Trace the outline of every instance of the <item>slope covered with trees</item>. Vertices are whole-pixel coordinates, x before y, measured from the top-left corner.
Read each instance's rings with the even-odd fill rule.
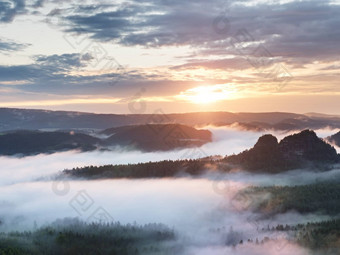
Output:
[[[248,209],[260,212],[264,212],[267,214],[271,214],[284,213],[293,210],[302,213],[319,213],[329,215],[336,215],[340,214],[340,182],[326,182],[324,183],[320,183],[298,186],[278,186],[256,187],[252,187],[241,191],[235,198],[236,202],[241,199],[247,199]],[[262,199],[262,198],[266,197],[266,199]],[[261,198],[261,200],[257,199]]]
[[[119,223],[87,223],[76,220],[68,220],[63,222],[58,222],[38,229],[34,231],[4,233],[0,233],[0,254],[13,255],[79,255],[108,254],[112,255],[169,254],[174,254],[175,250],[174,251],[170,243],[176,239],[175,234],[172,230],[161,224],[149,224],[144,226],[132,225],[122,225]]]
[[[118,165],[91,166],[80,168],[74,168],[70,170],[64,170],[63,174],[67,176],[84,178],[89,179],[121,178],[157,178],[174,177],[182,175],[189,175],[194,176],[202,174],[207,170],[206,164],[208,163],[215,164],[214,161],[208,159],[194,160],[179,160],[175,161],[169,160],[157,162],[153,162],[134,164]]]

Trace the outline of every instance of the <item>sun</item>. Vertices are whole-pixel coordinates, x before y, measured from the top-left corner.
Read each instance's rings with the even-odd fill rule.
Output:
[[[197,104],[206,104],[213,103],[219,101],[230,99],[231,95],[231,91],[227,90],[225,86],[226,85],[214,85],[212,86],[201,86],[189,89],[181,93],[179,97]]]

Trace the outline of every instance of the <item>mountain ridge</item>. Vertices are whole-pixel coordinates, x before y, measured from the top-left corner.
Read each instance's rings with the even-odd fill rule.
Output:
[[[237,124],[242,128],[248,130],[291,130],[314,129],[329,127],[340,127],[340,118],[312,117],[301,114],[282,112],[253,113],[245,112],[236,113],[219,111],[220,112],[206,112],[176,113],[166,114],[159,110],[152,114],[102,114],[71,111],[58,111],[30,109],[6,108],[0,108],[0,131],[19,130],[56,129],[54,130],[69,129],[94,129],[98,130],[121,126],[149,124],[166,124],[173,123],[194,126],[205,126],[209,125],[222,126],[231,126]]]
[[[308,165],[320,167],[324,165],[340,163],[340,155],[336,152],[335,148],[317,136],[313,130],[303,130],[301,132],[287,136],[279,142],[275,136],[269,134],[261,136],[253,147],[238,154],[226,157],[225,161],[229,163],[240,165],[247,170],[256,171],[267,171],[278,172],[300,168],[302,168]]]

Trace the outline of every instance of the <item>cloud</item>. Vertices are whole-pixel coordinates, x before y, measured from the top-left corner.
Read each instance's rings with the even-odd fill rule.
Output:
[[[169,93],[163,87],[173,88],[173,81],[201,81],[218,84],[232,81],[237,83],[246,91],[272,91],[275,76],[273,67],[280,63],[284,65],[290,76],[294,72],[295,84],[290,83],[290,91],[299,92],[306,89],[302,85],[307,82],[311,92],[330,90],[336,90],[336,82],[337,74],[325,76],[320,68],[313,78],[300,72],[307,64],[312,65],[316,59],[325,66],[338,58],[336,54],[339,50],[338,26],[340,6],[330,5],[328,1],[286,1],[282,2],[262,1],[256,4],[249,1],[240,1],[229,3],[219,0],[208,3],[204,1],[156,1],[150,0],[142,3],[134,1],[116,3],[102,2],[98,4],[81,3],[65,5],[59,5],[48,13],[46,18],[50,21],[54,18],[59,22],[55,25],[65,33],[66,38],[75,37],[80,40],[85,38],[96,43],[114,43],[124,47],[141,47],[151,50],[155,48],[174,46],[189,47],[189,54],[182,56],[178,62],[168,67],[156,67],[152,71],[141,68],[130,69],[119,77],[119,87],[139,87],[147,85],[152,91],[161,90],[160,93]],[[49,91],[62,88],[68,91],[79,88],[73,84],[82,84],[82,90],[75,93],[91,93],[100,91],[104,93],[105,85],[112,75],[118,75],[114,72],[110,74],[97,74],[74,77],[67,75],[64,80],[51,76],[50,80],[45,80],[27,88],[36,91]],[[226,18],[226,31],[220,29],[221,24],[216,24],[217,18]],[[250,42],[236,42],[242,35],[241,31],[245,32]],[[327,86],[320,85],[323,78],[328,80]],[[171,95],[178,95],[180,86],[176,84],[177,91]],[[262,71],[255,66],[261,64]],[[97,90],[91,88],[95,83]],[[246,75],[240,71],[247,71]],[[221,11],[225,12],[221,17]],[[45,84],[55,84],[50,86]]]
[[[236,57],[234,58],[230,58],[215,60],[196,60],[188,61],[188,63],[176,66],[171,67],[171,69],[178,70],[192,69],[201,68],[217,70],[219,69],[222,70],[243,70],[248,69],[251,67],[245,58]]]
[[[64,54],[58,55],[56,54],[47,56],[43,55],[33,56],[34,63],[27,65],[14,65],[10,66],[0,65],[0,81],[27,80],[28,84],[33,82],[32,86],[36,86],[41,90],[42,88],[41,86],[43,83],[45,87],[47,83],[53,83],[58,82],[63,83],[63,80],[70,82],[74,82],[88,79],[89,81],[92,76],[84,77],[70,74],[71,71],[77,70],[81,70],[81,68],[86,67],[93,58],[89,53],[85,54],[73,53],[75,54]]]
[[[30,45],[28,44],[23,44],[8,40],[1,38],[0,39],[0,52],[8,52],[19,51],[24,49]]]
[[[20,81],[21,86],[16,88],[21,91],[23,96],[25,92],[34,93],[45,93],[57,95],[99,95],[104,96],[111,95],[124,97],[128,100],[138,92],[142,86],[148,91],[142,97],[157,96],[177,95],[182,89],[192,87],[192,81],[176,81],[168,80],[165,74],[161,73],[146,73],[137,69],[119,69],[119,64],[107,56],[98,64],[96,58],[89,52],[83,54],[77,53],[68,54],[36,55],[32,56],[33,63],[24,65],[0,65],[0,83],[2,87],[7,88],[11,86],[8,82],[15,82]],[[165,86],[168,89],[164,90]]]
[[[322,70],[339,70],[340,69],[340,65],[338,64],[333,64],[335,65],[331,65],[321,69]]]
[[[272,2],[263,2],[255,5],[247,6],[245,1],[240,1],[227,4],[223,1],[217,0],[208,3],[203,1],[189,1],[185,2],[173,1],[154,1],[150,0],[141,4],[136,1],[112,5],[97,5],[89,10],[89,6],[80,7],[70,12],[64,11],[62,17],[65,31],[88,34],[94,39],[102,41],[113,41],[123,45],[134,46],[157,47],[174,45],[183,46],[187,45],[203,50],[208,54],[223,50],[235,55],[235,50],[230,45],[230,41],[240,29],[246,29],[255,40],[262,43],[274,56],[282,57],[284,61],[291,61],[302,64],[310,62],[316,58],[322,61],[331,61],[335,59],[334,52],[339,51],[339,20],[340,6],[330,5],[330,1],[291,1],[286,3]],[[230,28],[222,34],[217,33],[213,23],[222,11],[226,11],[225,17],[230,21]],[[250,51],[255,50],[257,46],[255,43],[254,48],[250,47]]]
[[[235,83],[242,89],[241,98],[275,91],[281,80],[277,79],[273,64],[282,63],[295,78],[281,93],[299,93],[305,95],[308,87],[308,93],[337,92],[338,65],[333,63],[337,58],[339,50],[339,21],[340,5],[330,5],[330,1],[237,1],[227,2],[222,0],[206,1],[165,1],[147,0],[142,3],[137,1],[102,2],[84,1],[51,1],[48,6],[40,0],[26,2],[27,14],[32,14],[32,8],[39,9],[39,15],[44,15],[43,20],[51,22],[57,21],[54,27],[63,31],[65,40],[74,39],[79,42],[86,37],[85,44],[114,44],[114,47],[133,48],[137,51],[138,65],[131,59],[129,70],[117,71],[115,66],[109,70],[102,71],[104,60],[94,68],[96,59],[83,59],[71,54],[44,56],[34,59],[34,63],[17,66],[0,66],[1,82],[27,80],[26,85],[19,88],[24,92],[59,94],[69,95],[118,94],[127,97],[142,87],[148,87],[148,93],[158,96],[174,96],[187,89],[206,84],[216,84]],[[148,65],[155,62],[151,68],[140,67],[138,53],[143,54],[150,49],[150,57],[163,47],[171,53],[175,48],[183,56],[171,59],[169,66],[159,66],[156,59],[152,57]],[[240,31],[246,31],[250,36],[251,42],[234,44]],[[0,51],[4,51],[23,49],[18,45],[9,45],[0,40]],[[215,21],[222,17],[226,18],[225,31]],[[13,9],[15,5],[4,2],[2,10]],[[265,71],[260,71],[253,63],[262,61]],[[113,90],[108,84],[120,80]],[[326,68],[319,68],[315,60]]]
[[[191,2],[165,1],[147,1],[142,4],[135,1],[129,3],[125,2],[120,5],[104,5],[100,9],[97,4],[95,11],[92,7],[90,16],[88,8],[78,8],[70,14],[68,8],[62,12],[64,21],[62,24],[67,24],[65,31],[70,32],[78,32],[90,34],[92,38],[103,41],[110,41],[115,40],[124,45],[138,45],[154,47],[169,45],[195,44],[206,42],[214,33],[211,28],[211,20],[218,9],[212,5],[202,1]],[[222,1],[215,1],[215,3],[222,3]]]
[[[263,233],[257,229],[251,219],[258,219],[257,215],[250,212],[244,212],[236,210],[232,203],[233,196],[241,189],[254,182],[249,177],[240,175],[224,175],[217,178],[211,176],[207,178],[196,178],[133,180],[108,180],[92,181],[66,180],[62,182],[51,182],[47,177],[60,169],[78,165],[95,163],[101,161],[112,162],[112,158],[125,163],[135,161],[135,157],[122,151],[115,156],[107,154],[97,155],[86,153],[63,153],[52,155],[43,155],[18,159],[1,157],[2,164],[6,166],[3,170],[0,184],[1,200],[0,218],[4,224],[0,226],[1,230],[32,229],[35,220],[39,226],[52,222],[58,218],[71,217],[77,217],[86,221],[95,212],[97,208],[102,207],[115,220],[125,224],[136,222],[141,225],[151,223],[163,223],[174,229],[178,237],[179,245],[192,252],[197,250],[206,251],[202,254],[209,254],[208,251],[229,251],[232,247],[225,245],[231,228],[238,233],[237,237],[246,240],[259,238],[260,241],[266,236],[277,238],[276,233]],[[271,218],[264,218],[255,222],[260,229],[279,224],[294,224],[327,219],[329,218],[321,215],[302,215],[295,213],[287,213]],[[250,247],[246,245],[236,247],[235,254],[268,254],[261,253],[263,246]],[[270,247],[265,244],[266,249],[282,248],[281,254],[291,254],[292,248],[291,244],[272,243]],[[255,184],[275,183],[279,176],[260,175],[255,178]],[[224,192],[218,192],[213,188],[222,180],[228,180],[229,189]],[[280,176],[288,180],[290,174]],[[303,249],[297,246],[292,246],[296,249]],[[84,203],[87,209],[82,210]],[[292,175],[291,180],[297,180]]]
[[[73,54],[52,55],[46,56],[37,56],[36,55],[35,60],[38,65],[48,66],[52,66],[57,68],[58,69],[67,70],[71,68],[75,68],[84,67],[86,66],[88,61],[89,61],[94,58],[89,53],[82,55],[77,53],[73,53]]]
[[[0,22],[7,23],[8,23],[12,22],[15,17],[17,15],[25,13],[26,11],[25,6],[26,8],[25,0],[8,0],[4,1],[1,1],[0,4]]]
[[[44,6],[46,0],[36,0],[34,4],[32,6],[35,8],[39,8]]]

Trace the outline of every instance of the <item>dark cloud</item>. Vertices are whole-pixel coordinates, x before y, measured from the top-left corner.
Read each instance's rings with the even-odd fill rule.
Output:
[[[102,95],[106,96],[110,95],[118,97],[133,97],[142,87],[146,91],[144,96],[148,96],[171,95],[176,94],[183,90],[190,88],[194,85],[202,85],[202,83],[189,81],[172,81],[160,74],[145,74],[138,70],[129,69],[123,73],[118,71],[102,74],[98,74],[84,73],[80,75],[72,71],[81,71],[92,60],[92,56],[88,54],[64,54],[62,55],[38,56],[33,57],[34,63],[27,65],[8,66],[0,65],[0,88],[14,88],[8,82],[24,81],[21,85],[16,87],[21,93],[45,93],[51,95]],[[212,81],[216,83],[221,81]]]
[[[23,44],[1,38],[0,39],[0,52],[9,52],[22,50],[30,45],[28,44]]]
[[[67,17],[68,20],[72,22],[75,26],[71,27],[66,30],[68,32],[74,32],[78,33],[80,32],[93,34],[92,38],[100,39],[104,41],[122,37],[120,32],[129,30],[130,22],[124,18],[125,11],[116,11],[114,12],[106,12],[98,14],[91,16],[87,16],[75,15]],[[81,28],[81,30],[78,29]]]
[[[296,1],[284,4],[275,3],[246,5],[250,1],[198,0],[149,0],[141,1],[132,0],[121,3],[115,2],[90,4],[86,1],[72,1],[65,5],[56,6],[48,14],[48,20],[56,20],[57,24],[68,36],[84,34],[90,40],[115,43],[125,46],[140,46],[151,48],[174,46],[189,46],[188,54],[181,57],[181,65],[173,66],[170,71],[200,68],[223,70],[243,70],[255,67],[248,60],[263,59],[266,64],[280,62],[299,68],[316,60],[320,63],[329,63],[329,69],[335,69],[332,61],[339,60],[338,53],[340,49],[340,5],[330,5],[328,1]],[[107,81],[117,78],[118,73],[91,75],[71,75],[71,71],[85,68],[93,59],[92,55],[64,54],[63,55],[35,56],[33,64],[20,66],[0,66],[0,81],[12,81],[20,79],[30,81],[29,85],[22,86],[23,89],[49,92],[55,90],[88,93],[100,93],[107,89]],[[162,93],[178,91],[179,85],[172,81],[166,81],[167,77],[160,77],[156,71],[148,75],[130,69],[115,88],[115,92],[121,88],[127,91],[135,89],[141,86],[148,87],[150,91],[162,90]],[[0,22],[10,22],[17,15],[25,12],[25,4],[23,0],[0,2]],[[259,77],[236,77],[230,71],[230,80],[242,83],[262,82],[264,74],[255,70]],[[12,51],[20,49],[20,44],[0,42],[0,51]],[[237,43],[241,31],[246,31],[250,41]],[[26,8],[38,8],[44,5],[45,1],[32,1]],[[215,80],[202,74],[202,78],[207,82],[211,79],[211,84],[229,82]],[[265,51],[259,51],[261,46]]]
[[[319,70],[327,70],[325,71],[334,70],[340,70],[340,65],[338,64],[334,64],[336,65],[331,65],[321,69]]]
[[[127,4],[82,6],[75,8],[72,13],[64,12],[60,16],[64,21],[63,25],[66,32],[83,33],[88,34],[91,38],[102,41],[110,41],[129,46],[159,47],[166,46],[190,46],[201,50],[201,54],[216,55],[239,54],[230,44],[230,40],[234,39],[239,30],[246,30],[256,42],[261,42],[273,56],[282,58],[287,62],[295,62],[297,66],[301,66],[316,59],[327,62],[335,59],[340,46],[340,5],[330,5],[330,1],[301,1],[282,4],[277,3],[263,4],[258,4],[250,6],[244,5],[247,1],[233,1],[232,3],[219,0],[211,1],[183,1],[149,0],[142,3],[131,1]],[[218,30],[214,21],[216,21],[222,11],[225,11],[225,21],[231,24],[224,24],[226,29]],[[246,54],[251,54],[257,47],[252,47]]]
[[[249,64],[246,59],[238,57],[239,58],[233,58],[214,60],[192,60],[185,64],[171,67],[171,69],[178,70],[192,69],[201,68],[209,69],[226,70],[242,70],[250,68]]]
[[[3,81],[27,80],[31,80],[39,77],[40,74],[43,74],[43,72],[39,70],[36,66],[32,65],[21,65],[19,66],[0,66],[0,80]]]
[[[4,1],[0,1],[0,22],[4,22],[7,23],[12,22],[16,15],[21,14],[25,12],[25,0],[6,0]]]
[[[65,31],[70,32],[79,32],[79,26],[83,33],[87,33],[93,38],[98,40],[107,41],[114,40],[124,45],[138,45],[155,47],[169,45],[196,44],[209,40],[214,34],[211,28],[211,20],[218,10],[218,6],[202,1],[190,1],[186,2],[172,1],[146,1],[141,4],[136,1],[128,4],[126,3],[119,5],[109,5],[77,6],[70,14],[70,9],[65,9],[60,16],[68,25]]]
[[[330,6],[328,1],[301,1],[278,5],[280,4],[268,5],[258,5],[250,7],[242,6],[233,7],[227,15],[231,23],[231,33],[226,36],[233,40],[240,30],[245,30],[250,34],[254,41],[258,41],[275,57],[281,57],[284,61],[301,66],[306,63],[310,63],[316,60],[323,62],[330,62],[339,58],[334,54],[340,50],[340,29],[338,25],[340,22],[340,6],[336,5]],[[214,42],[209,44],[210,48],[205,52],[209,55],[209,50],[220,50],[220,45]],[[234,48],[230,47],[230,42],[225,42],[225,48],[226,52],[233,52]],[[250,51],[247,54],[252,54],[257,47],[249,47]]]
[[[0,83],[0,87],[7,88],[12,86],[6,84],[9,82],[13,82],[17,81],[24,82],[18,89],[23,92],[33,92],[63,95],[64,94],[106,94],[108,89],[115,81],[122,80],[122,72],[111,70],[111,73],[89,75],[88,73],[78,74],[86,69],[93,59],[93,58],[89,53],[83,54],[74,53],[76,54],[48,55],[50,56],[41,55],[33,57],[34,63],[27,65],[14,65],[10,66],[4,65],[0,65]],[[132,80],[142,79],[142,75],[137,73],[129,75]],[[129,84],[124,83],[121,90],[125,90],[127,85],[133,87]]]
[[[37,64],[47,66],[51,66],[55,68],[57,69],[55,70],[67,70],[71,68],[77,67],[77,68],[86,66],[88,61],[92,60],[93,58],[89,53],[83,55],[76,53],[73,54],[68,54],[56,55],[58,54],[47,56],[36,56],[35,59]]]
[[[45,0],[36,0],[34,4],[33,5],[34,8],[38,8],[43,7],[43,6],[45,2]]]
[[[88,62],[92,60],[92,57],[88,54],[83,55],[79,54],[61,54],[63,55],[37,56],[33,57],[35,63],[28,65],[6,66],[0,66],[0,81],[6,81],[25,80],[29,83],[31,82],[36,83],[36,86],[43,90],[44,87],[48,87],[48,84],[61,83],[70,83],[84,80],[84,78],[74,75],[69,74],[71,71],[86,67]],[[91,80],[91,76],[88,76],[87,79]]]

